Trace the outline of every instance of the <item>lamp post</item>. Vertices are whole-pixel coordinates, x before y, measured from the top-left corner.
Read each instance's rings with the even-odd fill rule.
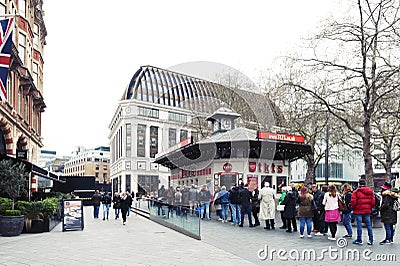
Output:
[[[326,128],[326,142],[325,159],[325,184],[328,185],[329,177],[329,159],[328,161],[329,155],[329,126],[327,123]]]

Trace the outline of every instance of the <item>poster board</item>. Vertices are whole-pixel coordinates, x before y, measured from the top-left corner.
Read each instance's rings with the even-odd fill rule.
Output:
[[[76,199],[68,199],[63,200],[63,208],[62,212],[63,216],[62,223],[62,231],[65,231],[71,229],[79,229],[83,230],[84,228],[83,206],[83,204],[82,200]]]

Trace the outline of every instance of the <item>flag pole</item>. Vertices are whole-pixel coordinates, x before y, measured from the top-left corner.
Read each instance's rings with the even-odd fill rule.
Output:
[[[16,14],[0,14],[0,17],[15,17],[19,15]]]

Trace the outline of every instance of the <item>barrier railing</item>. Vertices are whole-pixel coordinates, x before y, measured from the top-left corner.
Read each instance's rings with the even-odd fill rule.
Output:
[[[189,209],[189,207],[183,206],[170,205],[165,202],[159,201],[157,200],[144,198],[138,200],[134,209],[140,215],[145,216],[149,215],[149,219],[165,226],[172,229],[199,240],[201,239],[200,232],[200,219],[197,212]]]

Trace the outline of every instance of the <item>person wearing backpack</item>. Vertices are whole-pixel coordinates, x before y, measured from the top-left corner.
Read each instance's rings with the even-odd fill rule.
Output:
[[[348,238],[352,238],[353,233],[352,230],[351,219],[351,215],[352,211],[350,203],[352,195],[352,188],[348,183],[344,183],[341,188],[342,192],[342,197],[347,207],[347,209],[343,211],[342,212],[342,221],[345,228],[347,232],[348,233],[342,237]]]
[[[384,240],[382,240],[379,244],[383,245],[388,244],[392,244],[393,240],[394,232],[395,232],[394,227],[397,223],[397,211],[395,211],[393,207],[395,204],[395,202],[399,200],[399,189],[395,188],[391,189],[391,184],[385,181],[385,184],[381,186],[382,190],[382,204],[380,209],[381,215],[381,220],[384,225],[386,235]]]

